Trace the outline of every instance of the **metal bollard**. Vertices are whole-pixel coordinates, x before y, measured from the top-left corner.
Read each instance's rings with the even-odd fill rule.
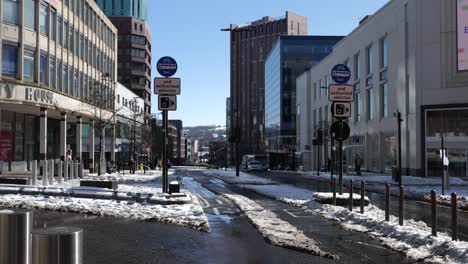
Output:
[[[31,211],[19,210],[0,210],[0,263],[11,264],[31,264],[31,256],[30,233],[32,229],[33,219],[33,214]]]
[[[353,201],[354,183],[352,179],[351,179],[349,183],[349,211],[353,211]]]
[[[399,195],[399,225],[402,226],[403,226],[403,208],[404,194],[404,190],[403,186],[400,186],[399,189],[400,190]]]
[[[72,161],[70,161],[69,168],[70,166],[69,173],[69,180],[73,180],[74,178],[74,162]]]
[[[61,160],[59,160],[57,164],[58,170],[57,175],[57,179],[59,184],[62,184],[63,167],[63,164]]]
[[[334,176],[332,183],[333,194],[332,203],[335,207],[336,205],[336,179]]]
[[[432,234],[433,236],[437,236],[437,216],[436,199],[436,192],[437,191],[433,190],[431,192],[431,208],[432,214],[431,212],[432,224]]]
[[[36,230],[32,232],[32,259],[34,264],[83,264],[83,229],[72,227],[55,227],[44,229]]]
[[[74,174],[74,179],[80,178],[79,177],[78,172],[79,174],[78,169],[78,164],[79,164],[77,160],[74,165],[74,171],[75,169]]]
[[[55,167],[55,160],[51,159],[53,160],[50,160],[50,167],[49,184],[52,185],[53,185],[54,181]]]
[[[386,191],[385,202],[386,200],[385,207],[385,221],[389,221],[390,219],[390,189],[390,185],[388,182],[386,185]]]
[[[64,161],[64,181],[68,181],[69,179],[69,170],[68,161]]]
[[[457,217],[458,219],[457,213],[458,209],[457,204],[457,195],[456,193],[452,193],[451,196],[451,201],[452,219],[452,240],[458,240],[458,224]]]
[[[82,161],[78,163],[78,168],[79,174],[78,176],[80,179],[83,178],[83,163]]]
[[[364,208],[365,198],[364,200],[365,194],[365,181],[361,181],[361,196],[360,213],[363,214],[364,214]]]
[[[47,186],[48,184],[47,180],[48,174],[48,165],[47,160],[43,160],[41,161],[42,165],[42,182],[43,186]]]
[[[37,160],[33,160],[32,163],[32,169],[31,167],[32,175],[32,185],[36,185],[37,183]]]

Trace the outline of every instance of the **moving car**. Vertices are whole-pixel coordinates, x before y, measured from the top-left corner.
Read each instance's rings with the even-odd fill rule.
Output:
[[[258,171],[262,172],[267,171],[267,167],[260,162],[258,161],[252,160],[254,161],[249,161],[247,164],[247,171]]]

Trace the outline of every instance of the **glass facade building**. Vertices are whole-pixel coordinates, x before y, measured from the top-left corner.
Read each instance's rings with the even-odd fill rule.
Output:
[[[132,17],[139,18],[143,20],[147,20],[147,0],[96,0],[97,3],[108,17]]]
[[[279,166],[294,166],[294,155],[296,143],[296,78],[303,73],[318,63],[329,54],[330,54],[334,45],[343,38],[339,36],[280,36],[266,59],[265,68],[265,121],[266,151],[269,156],[270,166],[274,167]],[[283,164],[279,164],[278,160],[282,160]],[[288,159],[288,164],[283,163]],[[286,159],[285,155],[290,157]]]

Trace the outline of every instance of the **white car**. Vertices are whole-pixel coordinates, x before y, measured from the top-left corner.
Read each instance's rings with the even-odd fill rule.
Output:
[[[258,171],[262,172],[267,170],[266,166],[264,166],[261,162],[257,161],[249,161],[247,167],[247,171]]]

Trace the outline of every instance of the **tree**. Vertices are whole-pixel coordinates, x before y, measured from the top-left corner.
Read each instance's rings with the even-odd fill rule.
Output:
[[[115,108],[115,91],[116,83],[112,81],[109,74],[106,74],[102,76],[100,80],[95,81],[89,85],[89,89],[85,107],[85,111],[91,115],[94,122],[94,130],[99,140],[99,150],[98,175],[105,173],[106,163],[104,149],[104,136],[106,127],[110,126],[115,124],[115,120],[116,114],[121,110]],[[90,146],[90,148],[94,148],[94,146]]]
[[[144,117],[143,119],[144,114],[143,109],[139,107],[138,102],[139,97],[133,97],[129,104],[129,108],[131,113],[130,118],[131,118],[130,127],[130,140],[131,144],[130,153],[130,158],[132,166],[130,167],[131,173],[135,173],[135,167],[134,165],[137,160],[136,154],[136,145],[137,133],[142,132],[144,125],[141,121],[142,119],[144,122]]]

